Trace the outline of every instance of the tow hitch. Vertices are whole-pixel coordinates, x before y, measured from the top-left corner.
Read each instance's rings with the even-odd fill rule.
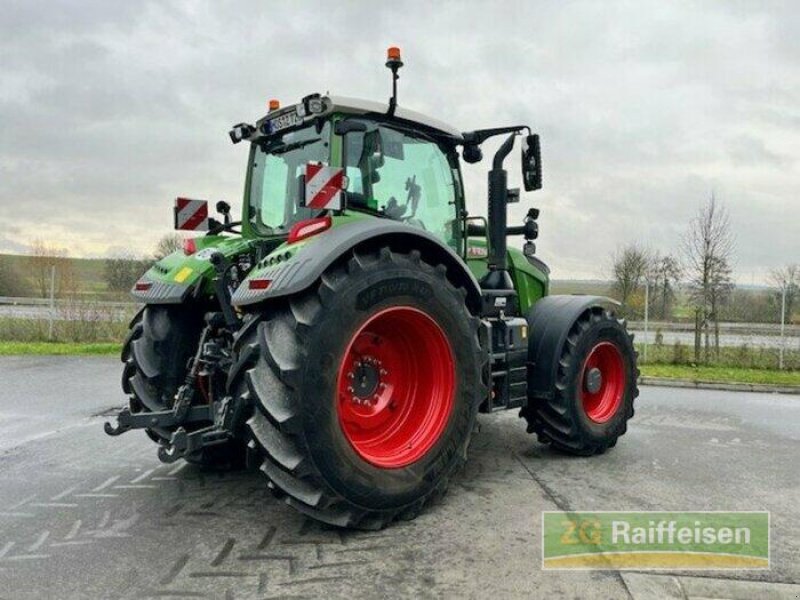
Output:
[[[120,411],[114,424],[108,422],[104,423],[104,431],[111,436],[118,436],[133,429],[146,429],[155,431],[160,437],[158,456],[161,461],[169,463],[198,452],[207,447],[222,444],[234,438],[236,425],[241,423],[244,412],[241,399],[238,403],[229,396],[224,396],[225,383],[232,361],[230,349],[232,338],[225,313],[216,312],[206,314],[206,325],[202,333],[196,355],[191,359],[185,381],[178,390],[169,409],[155,412],[138,412],[131,406]]]

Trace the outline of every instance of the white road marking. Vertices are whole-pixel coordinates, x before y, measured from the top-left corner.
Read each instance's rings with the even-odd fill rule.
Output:
[[[64,538],[65,540],[69,540],[75,538],[82,524],[82,522],[80,519],[75,521],[75,522],[70,530]]]
[[[33,553],[37,551],[44,543],[46,541],[50,534],[49,530],[45,530],[40,535],[34,543],[28,548],[28,552]]]
[[[168,475],[173,476],[180,472],[182,469],[186,467],[188,463],[184,462],[174,468],[170,471],[169,471]]]
[[[146,471],[129,482],[132,484],[136,484],[148,478],[156,469],[155,468]]]
[[[114,486],[114,489],[155,489],[159,486],[147,484],[130,484],[128,485],[118,485]]]
[[[76,494],[75,497],[78,498],[115,498],[120,496],[118,494],[114,494],[106,493],[108,494],[100,493],[85,493],[83,494]]]
[[[99,492],[105,489],[111,485],[121,477],[118,475],[110,478],[98,486],[92,489],[91,492]]]
[[[36,494],[34,494],[24,499],[13,505],[8,507],[9,510],[12,511],[20,507],[29,502],[35,498],[36,498]]]
[[[55,496],[51,498],[51,501],[56,501],[61,499],[69,495],[79,487],[75,485],[62,492]]]
[[[7,542],[0,550],[0,559],[2,559],[11,549],[15,544],[15,542]]]

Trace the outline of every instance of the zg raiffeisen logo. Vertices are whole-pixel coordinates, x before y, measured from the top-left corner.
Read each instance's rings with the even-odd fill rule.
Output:
[[[769,512],[575,512],[547,511],[542,514],[543,569],[762,569],[769,568]]]

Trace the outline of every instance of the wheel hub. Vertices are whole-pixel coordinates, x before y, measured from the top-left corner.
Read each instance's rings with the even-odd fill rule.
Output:
[[[370,356],[366,356],[356,361],[353,366],[353,370],[348,372],[348,379],[352,380],[348,390],[353,394],[352,401],[357,404],[363,404],[367,402],[371,404],[375,404],[379,397],[378,392],[380,387],[384,387],[387,385],[380,380],[382,374],[387,374],[386,370],[382,368],[382,362],[378,359]]]
[[[599,368],[595,367],[588,370],[585,377],[585,390],[591,394],[596,394],[600,389],[602,385],[602,373]]]

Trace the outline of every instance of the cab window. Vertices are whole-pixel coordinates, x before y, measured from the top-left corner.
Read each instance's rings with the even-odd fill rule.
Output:
[[[370,131],[348,134],[345,138],[345,164],[348,181],[348,202],[352,208],[362,207],[381,212],[388,217],[424,229],[457,250],[456,227],[457,212],[456,180],[444,149],[434,140],[383,126],[373,126]]]

